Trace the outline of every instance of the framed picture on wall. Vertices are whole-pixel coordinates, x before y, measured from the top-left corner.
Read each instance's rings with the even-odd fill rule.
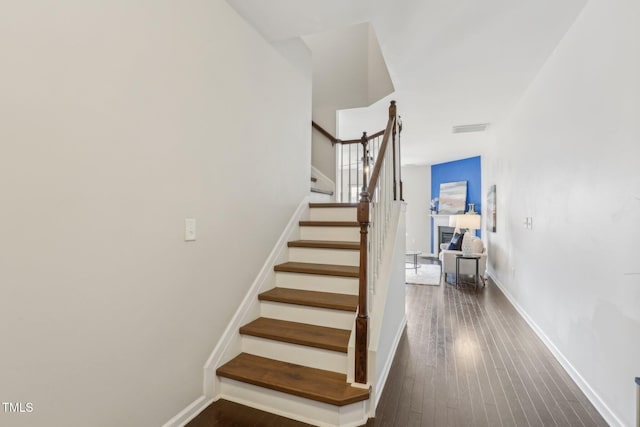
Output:
[[[455,214],[464,213],[466,203],[467,185],[467,181],[460,181],[458,182],[440,183],[439,202],[439,214]]]
[[[486,227],[488,231],[492,232],[496,232],[496,224],[497,226],[496,217],[496,186],[495,184],[490,187],[488,192],[487,199],[487,214]]]

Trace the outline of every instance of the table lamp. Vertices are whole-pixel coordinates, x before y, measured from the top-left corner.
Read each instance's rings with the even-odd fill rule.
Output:
[[[472,243],[473,237],[472,232],[480,228],[481,226],[481,216],[471,209],[470,211],[465,214],[461,215],[456,215],[456,223],[457,227],[461,229],[465,228],[468,230],[464,235],[462,245],[462,251],[464,256],[472,255],[473,251],[473,247]]]

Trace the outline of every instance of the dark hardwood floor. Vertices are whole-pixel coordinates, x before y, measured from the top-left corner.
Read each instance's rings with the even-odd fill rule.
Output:
[[[304,427],[310,425],[304,423],[281,417],[262,411],[225,400],[218,400],[208,407],[193,420],[186,425],[189,427],[287,427]]]
[[[459,289],[447,284],[436,286],[407,285],[407,309],[408,323],[397,352],[374,419],[369,422],[369,426],[604,426],[607,424],[531,329],[495,285],[488,280],[486,287],[475,293],[471,287]]]
[[[531,329],[494,284],[488,281],[487,286],[476,293],[470,287],[458,289],[448,284],[437,286],[407,285],[407,311],[408,323],[392,365],[386,385],[374,418],[366,426],[422,426],[488,426],[606,426],[606,423]],[[304,424],[224,401],[218,401],[190,423],[188,427],[231,426],[300,426]],[[425,264],[434,261],[420,260]]]

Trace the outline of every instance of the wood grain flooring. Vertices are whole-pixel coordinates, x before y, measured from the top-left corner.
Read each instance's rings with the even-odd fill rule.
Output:
[[[531,329],[494,284],[489,280],[487,286],[478,290],[478,295],[470,288],[457,289],[452,285],[431,286],[407,285],[407,309],[408,323],[397,352],[374,419],[369,421],[368,426],[583,426],[606,426],[607,424]]]
[[[281,417],[236,403],[220,399],[207,408],[195,418],[187,424],[187,427],[307,427],[311,425],[286,418]]]

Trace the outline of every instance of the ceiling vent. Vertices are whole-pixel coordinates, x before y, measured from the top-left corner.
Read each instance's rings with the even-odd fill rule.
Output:
[[[477,124],[473,124],[461,125],[453,126],[451,131],[455,134],[459,133],[482,132],[486,130],[489,125],[489,123],[481,123]]]

